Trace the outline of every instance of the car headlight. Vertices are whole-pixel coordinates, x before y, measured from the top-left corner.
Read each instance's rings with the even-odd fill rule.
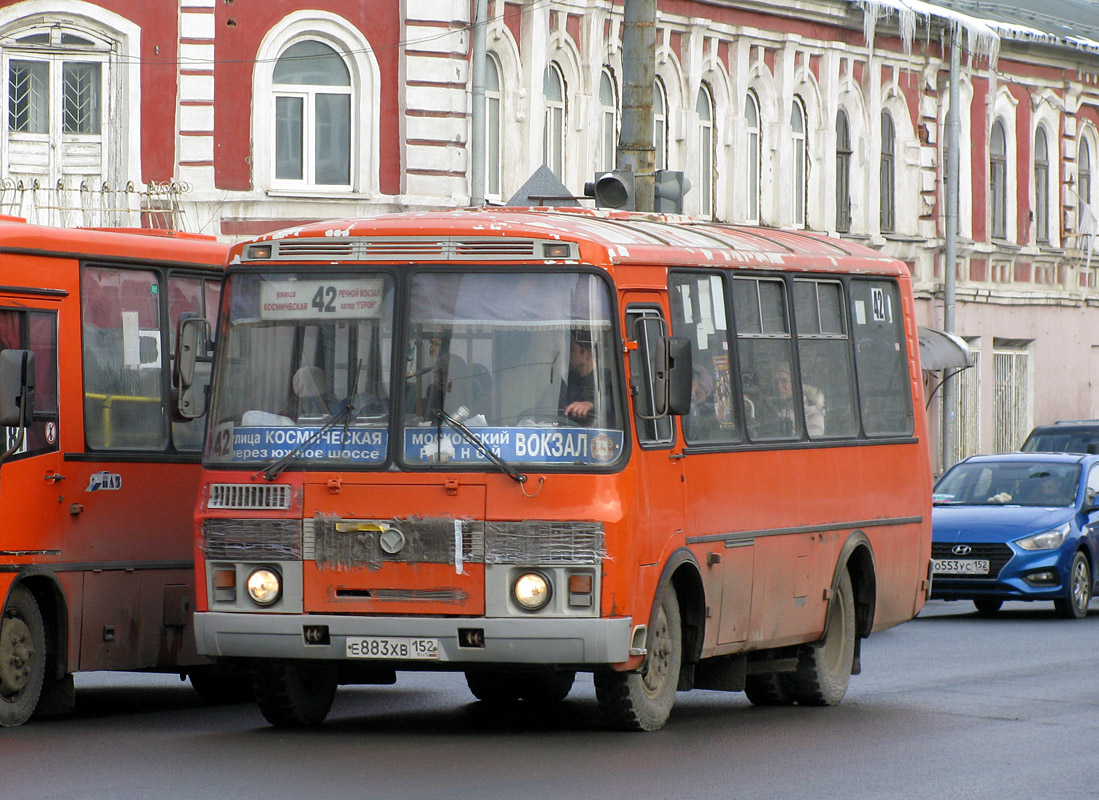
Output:
[[[1015,543],[1025,550],[1049,550],[1059,548],[1064,542],[1071,528],[1070,523],[1065,523],[1058,527],[1019,539]]]
[[[269,606],[278,601],[281,595],[281,580],[277,571],[266,567],[261,567],[252,571],[247,579],[246,586],[249,597],[257,604],[261,606]]]
[[[538,611],[547,605],[551,596],[551,584],[546,576],[538,572],[527,572],[520,575],[513,585],[513,596],[517,604],[526,611]]]

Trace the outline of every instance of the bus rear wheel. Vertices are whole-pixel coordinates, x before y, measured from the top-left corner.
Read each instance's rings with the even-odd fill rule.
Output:
[[[670,715],[678,685],[682,656],[681,618],[678,601],[673,588],[669,586],[665,591],[652,622],[649,639],[649,652],[641,670],[627,673],[609,671],[596,673],[594,677],[595,688],[601,711],[610,724],[619,729],[637,731],[654,731],[662,727]]]
[[[792,705],[795,699],[792,689],[792,675],[788,673],[770,672],[746,676],[745,693],[748,699],[753,705],[766,706],[779,706]]]
[[[799,650],[798,665],[793,677],[793,694],[799,705],[829,706],[838,704],[846,693],[853,665],[855,633],[855,619],[853,589],[849,573],[844,569],[828,611],[823,641],[815,645],[805,645]]]
[[[31,592],[22,586],[16,586],[11,592],[0,619],[0,726],[15,726],[23,724],[31,717],[39,701],[46,671],[45,629],[40,609]]]
[[[265,719],[272,725],[279,727],[309,727],[322,724],[331,708],[337,687],[337,668],[335,664],[324,662],[300,661],[266,663],[256,669],[253,676],[253,687],[257,703]]]

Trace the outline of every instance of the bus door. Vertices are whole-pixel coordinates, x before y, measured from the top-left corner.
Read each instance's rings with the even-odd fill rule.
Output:
[[[631,292],[624,297],[625,333],[629,350],[629,390],[633,403],[633,419],[638,448],[635,452],[634,461],[637,480],[637,519],[641,521],[637,532],[639,563],[644,566],[656,564],[665,550],[669,537],[682,536],[684,512],[684,478],[682,452],[677,443],[674,416],[655,417],[654,411],[656,400],[652,384],[646,380],[646,374],[654,374],[657,339],[669,333],[660,295],[654,292]],[[647,358],[650,368],[646,370],[643,363]]]
[[[21,431],[16,426],[0,427],[2,451],[15,448],[0,467],[0,516],[4,521],[3,550],[10,554],[55,554],[60,551],[63,522],[59,517],[66,512],[63,503],[64,486],[60,466],[58,399],[57,332],[58,301],[65,295],[59,292],[56,299],[45,297],[0,297],[0,350],[27,350],[34,354],[34,392],[33,415],[25,430]]]

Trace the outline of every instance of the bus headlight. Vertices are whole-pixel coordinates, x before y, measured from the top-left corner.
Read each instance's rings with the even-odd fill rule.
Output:
[[[281,598],[281,580],[277,571],[267,567],[261,567],[252,571],[248,577],[246,587],[249,597],[258,605],[266,607],[272,605]]]
[[[551,599],[551,585],[547,577],[540,572],[527,572],[520,575],[513,584],[512,593],[517,604],[524,610],[533,612],[544,608]]]

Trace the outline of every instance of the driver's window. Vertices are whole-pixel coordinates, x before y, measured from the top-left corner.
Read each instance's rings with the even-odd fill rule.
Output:
[[[1089,472],[1086,491],[1085,502],[1088,505],[1099,505],[1099,464],[1096,464]]]
[[[630,307],[626,314],[628,338],[638,346],[630,350],[630,393],[634,402],[634,412],[638,439],[642,446],[670,446],[674,440],[674,429],[671,417],[666,415],[655,418],[656,398],[653,385],[646,377],[656,374],[657,366],[654,361],[658,351],[658,342],[667,332],[667,327],[660,309],[645,307]]]

